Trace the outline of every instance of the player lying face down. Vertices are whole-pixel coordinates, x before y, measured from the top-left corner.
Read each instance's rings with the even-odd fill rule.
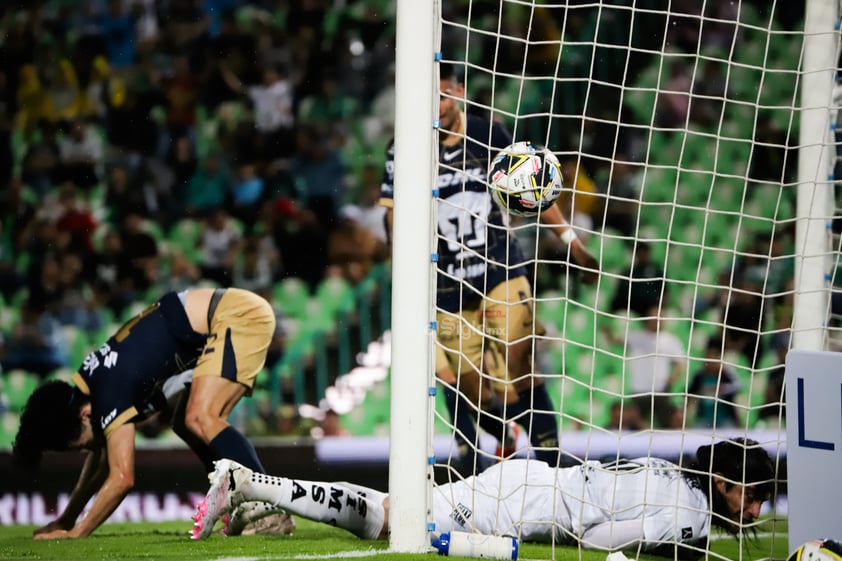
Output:
[[[698,448],[696,461],[686,468],[658,458],[642,458],[606,463],[589,461],[573,467],[555,468],[536,460],[515,459],[501,462],[476,476],[435,487],[433,497],[435,532],[464,531],[490,535],[513,535],[524,541],[580,544],[584,548],[607,550],[634,549],[673,557],[678,547],[680,556],[701,556],[712,526],[719,526],[735,536],[749,527],[759,514],[760,504],[770,496],[774,480],[773,464],[767,452],[752,440],[734,439]],[[314,482],[257,474],[227,459],[217,462],[208,493],[196,511],[193,539],[209,537],[217,520],[244,505],[256,502],[262,506],[240,510],[263,516],[272,512],[284,512],[339,526],[364,539],[382,539],[388,535],[388,495],[376,490],[347,483]],[[238,528],[229,528],[228,535],[236,534],[243,521],[234,515]]]
[[[733,535],[750,526],[759,517],[762,504],[773,496],[775,484],[775,474],[773,462],[767,453],[756,442],[749,440],[723,441],[715,446],[704,446],[699,448],[694,466],[695,474],[709,498],[713,515],[712,523]]]
[[[251,292],[234,288],[226,289],[198,289],[166,294],[157,302],[127,322],[101,346],[87,356],[70,383],[55,380],[40,387],[30,396],[23,412],[13,451],[15,462],[31,469],[39,464],[43,451],[90,450],[67,506],[57,520],[35,531],[35,538],[83,537],[91,533],[114,511],[134,484],[134,437],[137,424],[171,406],[173,429],[191,448],[210,472],[216,459],[233,457],[259,473],[264,470],[251,443],[226,421],[237,401],[250,391],[262,366],[275,329],[275,315],[267,300]],[[93,494],[97,495],[86,516],[76,521]],[[186,381],[181,379],[185,372],[192,370]]]

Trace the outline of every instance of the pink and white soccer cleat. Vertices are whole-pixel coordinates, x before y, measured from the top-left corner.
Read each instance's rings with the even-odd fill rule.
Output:
[[[195,540],[204,539],[210,535],[216,522],[224,515],[230,512],[242,502],[242,497],[238,491],[240,484],[250,477],[252,471],[231,460],[224,459],[215,462],[215,470],[209,477],[211,486],[205,497],[197,506],[197,511],[194,517],[194,526],[191,531],[191,538]]]

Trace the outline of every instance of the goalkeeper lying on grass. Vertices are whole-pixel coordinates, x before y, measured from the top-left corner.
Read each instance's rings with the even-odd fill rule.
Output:
[[[436,532],[471,531],[483,534],[515,535],[523,541],[580,543],[585,548],[612,550],[640,547],[643,551],[673,555],[674,544],[703,547],[712,525],[736,536],[759,516],[761,504],[772,495],[775,474],[771,456],[753,440],[736,439],[698,447],[696,461],[685,468],[661,459],[643,458],[606,464],[590,461],[578,466],[555,469],[540,461],[520,459],[503,461],[478,475],[435,487],[433,508]],[[256,473],[230,460],[219,460],[210,478],[211,488],[198,506],[192,535],[195,540],[209,536],[216,521],[235,508],[237,513],[228,522],[227,535],[237,535],[247,521],[281,511],[338,526],[366,539],[386,538],[388,530],[388,495],[379,491],[347,483],[328,483],[288,479]]]

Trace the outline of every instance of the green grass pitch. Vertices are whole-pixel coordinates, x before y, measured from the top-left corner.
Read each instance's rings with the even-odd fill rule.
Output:
[[[435,554],[405,554],[389,553],[387,542],[363,541],[340,529],[299,519],[296,532],[291,536],[246,536],[230,538],[217,534],[206,540],[197,542],[189,539],[190,522],[105,524],[89,538],[78,540],[35,540],[31,538],[32,526],[0,526],[0,559],[7,561],[123,561],[146,560],[189,561],[240,561],[338,559],[393,561],[435,559]],[[764,558],[784,559],[787,553],[786,534],[781,532],[780,521],[776,521],[774,535],[760,527],[758,542],[744,547],[741,557],[739,543],[730,537],[714,541],[712,559],[753,560]],[[591,551],[580,551],[573,547],[556,547],[555,559],[569,561],[605,561],[606,553]],[[527,543],[521,544],[519,560],[553,559],[551,546]],[[640,561],[653,561],[664,558],[641,555]]]

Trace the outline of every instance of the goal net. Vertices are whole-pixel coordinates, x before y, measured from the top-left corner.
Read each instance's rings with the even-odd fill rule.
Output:
[[[460,69],[464,92],[444,91],[435,106],[457,101],[465,112],[503,125],[513,137],[549,147],[561,160],[565,188],[558,205],[599,265],[599,276],[590,285],[558,234],[538,219],[510,217],[507,233],[517,241],[524,265],[532,294],[523,304],[534,311],[529,350],[532,366],[525,378],[548,389],[563,463],[641,457],[664,458],[686,467],[699,446],[734,437],[751,438],[770,453],[776,465],[779,492],[765,505],[761,519],[743,528],[770,537],[768,551],[751,550],[751,558],[780,557],[786,553],[784,358],[790,347],[821,349],[832,345],[840,310],[832,306],[831,238],[840,221],[833,219],[836,103],[832,96],[838,51],[837,2],[693,1],[628,0],[579,2],[479,1],[443,1],[436,15],[436,88],[443,67]],[[531,406],[515,418],[519,431],[512,434],[508,402],[491,409],[478,404],[457,370],[455,379],[438,379],[431,460],[438,484],[456,481],[506,457],[535,457],[542,449],[530,436],[534,415],[547,412]],[[464,432],[445,403],[448,390],[456,391],[456,416],[497,416],[514,440],[504,443],[481,427]],[[432,210],[474,223],[486,217],[441,196]],[[470,173],[460,157],[446,163],[433,155],[433,182]],[[476,366],[483,388],[492,388],[488,352]],[[472,257],[489,249],[469,245],[465,236],[446,239]],[[810,41],[818,38],[832,51],[810,60]],[[442,270],[437,281],[460,281],[459,276]],[[486,333],[487,345],[504,342],[505,337]],[[550,511],[533,523],[557,524]],[[477,290],[466,283],[461,292],[466,302]],[[448,234],[440,228],[430,233],[439,242]],[[462,338],[479,334],[463,323]],[[818,23],[806,17],[823,5]],[[716,549],[707,541],[698,545],[700,553]],[[516,533],[519,527],[498,528],[500,533]],[[496,509],[510,508],[501,495]]]

